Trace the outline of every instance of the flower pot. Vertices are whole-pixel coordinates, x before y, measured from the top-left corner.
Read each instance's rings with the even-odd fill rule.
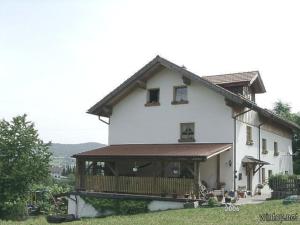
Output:
[[[223,198],[223,196],[222,195],[218,195],[217,197],[216,195],[218,202],[222,202]]]
[[[189,194],[184,194],[184,198],[188,198],[189,196]]]

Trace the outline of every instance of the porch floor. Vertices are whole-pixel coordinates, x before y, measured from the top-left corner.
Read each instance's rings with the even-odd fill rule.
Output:
[[[205,201],[201,199],[196,199],[182,198],[178,197],[178,198],[169,197],[169,196],[164,197],[151,195],[128,194],[118,193],[98,192],[76,191],[77,192],[75,192],[71,192],[67,194],[71,195],[88,196],[102,198],[117,199],[121,199],[140,200],[151,200],[164,201],[183,202],[192,202],[199,201],[199,203],[203,203]]]
[[[252,196],[248,196],[245,198],[239,198],[239,200],[234,204],[236,205],[253,204],[258,204],[262,203],[267,200],[267,199],[271,197],[271,194],[263,194],[261,195],[255,195],[251,197]]]

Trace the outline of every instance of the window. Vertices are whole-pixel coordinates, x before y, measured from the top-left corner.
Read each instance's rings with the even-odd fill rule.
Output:
[[[252,127],[251,126],[247,126],[246,129],[246,140],[247,138],[246,144],[248,145],[252,145],[253,144],[252,135]]]
[[[272,175],[272,170],[268,170],[268,177],[269,179]]]
[[[159,105],[159,89],[149,89],[148,91],[147,100],[147,104],[146,102],[145,106],[155,106]]]
[[[262,139],[262,154],[267,154],[268,153],[267,148],[267,140],[266,139]]]
[[[261,173],[262,171],[262,183],[265,183],[266,179],[265,178],[265,168],[262,168]]]
[[[195,128],[194,123],[181,123],[180,126],[180,137],[179,142],[193,142],[195,141],[194,136],[194,130]]]
[[[279,155],[278,148],[278,143],[276,142],[274,142],[274,156],[278,156]]]
[[[285,171],[285,175],[288,175],[288,171]]]
[[[238,180],[242,180],[242,173],[239,173],[238,176]]]
[[[174,87],[174,95],[172,104],[184,104],[188,103],[187,96],[187,87],[185,86],[180,86],[178,87]]]

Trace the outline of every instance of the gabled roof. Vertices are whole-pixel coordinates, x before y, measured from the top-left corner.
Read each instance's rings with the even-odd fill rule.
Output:
[[[248,85],[253,87],[255,91],[255,93],[264,93],[266,92],[265,87],[261,78],[260,75],[259,71],[251,71],[247,72],[242,72],[229,74],[215,75],[207,76],[203,76],[201,77],[217,85],[219,85],[223,87],[235,86],[240,85]]]
[[[221,86],[215,84],[189,71],[184,68],[177,65],[157,55],[156,57],[115,89],[98,102],[87,111],[88,113],[100,116],[108,117],[110,116],[113,105],[125,96],[131,91],[145,81],[152,75],[156,72],[164,68],[166,68],[170,70],[180,74],[185,78],[193,81],[198,82],[204,86],[224,96],[226,100],[228,100],[242,107],[250,108],[256,111],[261,115],[270,119],[286,127],[293,129],[300,129],[298,125],[292,122],[283,119],[278,116],[270,111],[262,108],[258,106],[253,102],[247,99],[240,95],[235,94],[227,90]]]
[[[196,158],[200,158],[205,160],[216,155],[228,150],[232,148],[232,144],[228,143],[193,143],[191,144],[132,144],[116,145],[112,145],[97,149],[85,152],[80,153],[72,156],[76,158],[81,157],[85,158],[92,157],[106,158],[125,157],[136,158],[143,157],[141,158],[152,157],[166,157],[168,158],[173,157]]]

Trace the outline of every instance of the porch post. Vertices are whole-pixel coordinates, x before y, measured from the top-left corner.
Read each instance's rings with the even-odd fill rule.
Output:
[[[220,154],[218,154],[217,157],[217,174],[216,183],[216,187],[219,188],[220,180]]]
[[[85,159],[79,158],[77,158],[76,161],[76,173],[77,177],[76,178],[77,188],[80,189],[85,189]]]
[[[200,168],[200,161],[195,161],[194,164],[194,179],[195,191],[194,195],[195,194],[197,199],[199,199],[200,195],[200,187],[201,183]]]
[[[161,177],[163,177],[165,176],[165,161],[161,161],[161,175],[160,173]]]

